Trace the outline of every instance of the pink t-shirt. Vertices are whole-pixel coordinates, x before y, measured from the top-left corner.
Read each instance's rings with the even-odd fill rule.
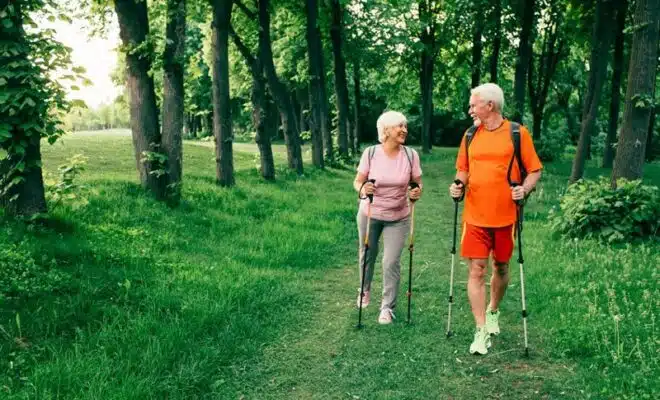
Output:
[[[375,179],[374,201],[371,207],[372,218],[387,221],[395,221],[406,217],[410,213],[407,194],[408,185],[412,177],[421,177],[422,173],[419,156],[414,149],[408,147],[412,162],[412,175],[411,171],[411,164],[405,149],[401,147],[398,155],[393,158],[387,157],[381,145],[377,145],[372,158],[369,163],[369,147],[363,153],[357,171],[362,174],[366,175],[368,179]],[[360,202],[360,211],[366,215],[369,199],[365,199]]]

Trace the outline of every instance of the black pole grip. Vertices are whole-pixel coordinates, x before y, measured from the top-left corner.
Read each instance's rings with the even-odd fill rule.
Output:
[[[366,196],[369,198],[370,203],[373,203],[373,194],[370,194]],[[375,184],[376,180],[374,179],[369,179],[365,182],[368,182],[374,184]]]
[[[465,184],[460,180],[458,179],[456,179],[452,182],[455,184],[463,187],[463,190],[465,190]],[[462,196],[457,198],[453,198],[454,202],[458,203],[459,202],[463,199],[465,193],[463,191],[463,195]]]

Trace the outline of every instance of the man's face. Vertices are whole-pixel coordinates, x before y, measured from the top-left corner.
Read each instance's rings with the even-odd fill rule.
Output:
[[[473,119],[475,123],[475,126],[479,119],[482,121],[493,111],[493,106],[492,102],[483,100],[477,95],[471,95],[469,102],[469,108],[468,113]]]

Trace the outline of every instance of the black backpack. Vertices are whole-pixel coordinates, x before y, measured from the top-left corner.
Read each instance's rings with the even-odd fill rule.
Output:
[[[521,144],[520,124],[516,122],[510,121],[510,128],[511,138],[514,149],[514,154],[509,165],[507,175],[507,180],[510,186],[514,183],[511,179],[511,173],[514,160],[515,159],[518,165],[521,176],[521,182],[514,182],[518,184],[522,184],[527,176],[527,172],[522,161]],[[473,126],[469,128],[466,134],[466,143],[465,147],[466,151],[466,158],[469,167],[469,147],[478,128],[479,127]]]

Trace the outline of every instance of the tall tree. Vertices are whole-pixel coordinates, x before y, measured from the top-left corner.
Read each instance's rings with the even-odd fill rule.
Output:
[[[614,49],[613,64],[611,87],[609,124],[602,162],[603,168],[612,168],[615,151],[614,146],[616,142],[621,100],[621,82],[623,73],[625,36],[624,31],[628,4],[628,0],[619,0],[616,12],[616,33]]]
[[[521,18],[522,27],[519,39],[518,53],[515,70],[514,93],[514,113],[511,120],[523,123],[525,103],[525,91],[528,68],[532,52],[532,31],[535,19],[535,10],[536,0],[526,0],[520,2],[521,12],[522,20]]]
[[[260,26],[259,35],[259,46],[261,58],[270,91],[276,102],[279,109],[287,147],[288,166],[300,175],[304,173],[301,151],[299,135],[295,114],[288,91],[278,77],[274,64],[271,44],[270,31],[270,15],[269,10],[270,4],[270,0],[258,0],[258,18]]]
[[[584,99],[580,135],[576,154],[574,159],[570,181],[572,183],[582,178],[593,131],[595,126],[603,83],[606,75],[608,52],[611,40],[611,26],[613,22],[613,0],[598,0],[596,4],[596,12],[592,37],[592,47],[590,59],[589,81]]]
[[[166,40],[163,58],[163,112],[162,119],[163,123],[162,136],[163,147],[167,156],[168,185],[169,199],[175,202],[179,201],[181,193],[182,163],[182,138],[184,122],[184,79],[186,16],[186,0],[168,0],[167,7]]]
[[[311,113],[310,123],[310,127],[312,134],[312,157],[314,165],[320,168],[324,167],[323,148],[325,145],[325,156],[328,161],[333,160],[333,147],[331,133],[329,128],[327,114],[323,112],[328,108],[324,106],[327,102],[324,75],[322,43],[318,26],[318,2],[315,0],[306,0],[305,4],[305,8],[307,16],[306,23],[306,34],[309,63],[309,93]]]
[[[430,0],[420,0],[418,3],[420,26],[421,24],[420,40],[422,47],[420,59],[420,78],[422,129],[422,151],[426,153],[430,152],[432,147],[432,135],[433,97],[434,79],[433,81],[435,59],[437,54],[437,41],[436,37],[437,25],[436,19],[441,6],[441,2]]]
[[[49,124],[49,109],[45,78],[42,74],[40,67],[33,62],[35,43],[30,40],[23,27],[26,10],[19,1],[8,5],[0,6],[0,72],[0,91],[0,147],[8,153],[0,161],[0,204],[9,214],[31,216],[47,211],[41,165],[40,141],[42,133],[48,130],[52,132],[54,127]]]
[[[502,26],[501,22],[502,16],[502,0],[495,0],[493,3],[493,17],[494,22],[492,50],[490,61],[490,82],[497,83],[498,79],[498,63],[501,46]]]
[[[617,145],[617,150],[612,173],[612,184],[615,185],[618,178],[637,179],[642,177],[646,145],[651,113],[655,102],[654,95],[658,62],[658,50],[660,31],[660,0],[636,0],[636,8],[634,18],[634,29],[628,74],[628,81],[622,126]]]
[[[137,167],[142,185],[158,199],[167,199],[167,175],[164,171],[165,166],[162,158],[157,155],[161,154],[161,134],[153,78],[150,72],[152,65],[153,50],[148,42],[149,30],[149,25],[146,2],[137,2],[133,0],[115,0],[114,5],[118,18],[121,40],[126,51],[126,83],[130,100],[130,110],[131,128]]]
[[[358,58],[353,61],[353,82],[354,92],[353,123],[354,129],[353,140],[351,141],[351,145],[354,155],[358,155],[359,143],[362,134],[363,126],[361,118],[361,113],[362,95],[361,90],[360,67],[360,62]]]
[[[233,186],[235,182],[233,171],[233,139],[229,84],[229,55],[228,42],[233,0],[213,0],[212,6],[213,10],[212,35],[213,71],[213,130],[215,139],[216,169],[216,182],[222,186]]]
[[[260,153],[261,171],[262,177],[266,180],[275,180],[275,175],[274,160],[273,156],[270,132],[266,130],[266,115],[267,109],[266,84],[261,61],[259,59],[259,51],[257,57],[253,57],[246,45],[241,40],[237,34],[230,28],[230,32],[236,46],[245,59],[253,79],[252,82],[251,99],[252,107],[252,120],[256,134],[255,139]]]
[[[539,33],[542,39],[540,54],[536,54],[532,51],[528,73],[528,86],[530,98],[530,102],[533,118],[533,135],[534,139],[541,139],[544,114],[551,82],[562,54],[564,52],[565,40],[562,35],[561,28],[563,15],[559,7],[559,2],[553,1],[545,11],[543,17],[543,28]]]
[[[343,45],[344,41],[343,34],[343,19],[344,9],[339,0],[331,0],[331,5],[332,23],[330,33],[332,43],[334,64],[336,103],[338,122],[338,144],[340,156],[346,160],[349,156],[349,150],[350,114],[349,110],[350,106],[349,96],[347,83],[346,64],[343,53]]]
[[[484,15],[483,4],[479,1],[474,1],[473,5],[474,9],[473,13],[474,17],[474,22],[472,44],[472,58],[471,89],[479,85],[481,81],[481,72],[482,50],[483,48],[482,43],[482,39],[484,27]]]

